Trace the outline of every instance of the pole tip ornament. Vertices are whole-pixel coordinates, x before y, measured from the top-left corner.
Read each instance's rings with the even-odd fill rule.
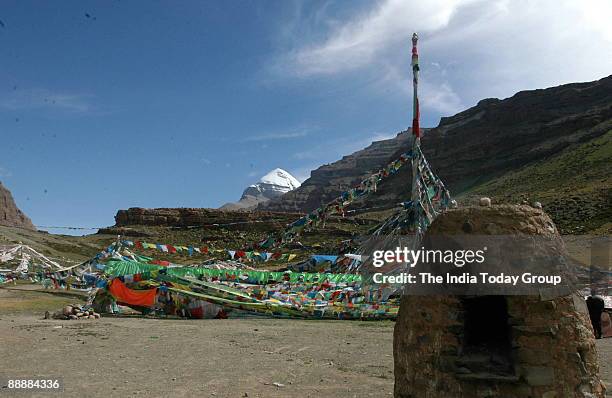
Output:
[[[416,45],[418,40],[418,36],[416,32],[414,34],[413,32],[412,41],[413,45]]]

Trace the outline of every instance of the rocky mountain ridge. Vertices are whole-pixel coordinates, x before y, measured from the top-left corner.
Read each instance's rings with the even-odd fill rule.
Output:
[[[545,159],[571,146],[586,142],[603,135],[612,128],[612,75],[601,80],[584,83],[573,83],[545,89],[522,91],[505,100],[493,99],[482,100],[475,106],[448,118],[442,118],[440,124],[423,138],[423,151],[430,163],[451,190],[459,193],[492,179],[533,162]]]
[[[10,191],[0,182],[0,225],[12,227],[17,227],[32,230],[36,229],[32,222],[17,206]]]
[[[509,173],[539,162],[545,163],[557,154],[574,151],[605,136],[612,128],[612,75],[597,81],[567,84],[545,89],[522,91],[506,99],[484,99],[474,106],[453,116],[442,118],[438,126],[425,131],[422,141],[422,149],[435,172],[441,177],[454,196],[468,195],[475,190],[480,194],[507,196],[503,190],[488,191],[482,187]],[[345,189],[355,185],[363,178],[410,149],[413,141],[410,132],[406,130],[390,140],[376,142],[365,149],[314,170],[301,187],[279,198],[259,206],[260,209],[283,211],[309,211],[334,198]],[[409,197],[411,190],[411,169],[405,167],[383,184],[377,192],[366,200],[356,203],[355,207],[391,206]],[[598,195],[598,208],[610,202],[610,179],[603,178]],[[579,187],[573,186],[569,179],[560,178],[557,174],[555,181],[567,191],[576,191]],[[526,187],[523,196],[538,199],[538,184]],[[569,206],[565,211],[579,210],[576,205]],[[608,163],[612,162],[612,154],[607,154]],[[570,153],[563,158],[575,159]]]

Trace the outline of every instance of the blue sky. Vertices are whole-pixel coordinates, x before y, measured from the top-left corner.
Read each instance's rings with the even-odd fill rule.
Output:
[[[216,207],[239,198],[243,188],[274,167],[281,167],[303,180],[313,168],[333,161],[376,140],[392,136],[410,124],[410,36],[413,30],[421,33],[422,97],[424,126],[435,126],[441,116],[452,115],[486,97],[507,97],[520,90],[600,78],[612,73],[612,30],[604,17],[612,12],[609,1],[540,1],[469,0],[395,1],[155,1],[73,1],[51,2],[4,0],[0,10],[0,179],[13,193],[18,205],[38,225],[96,226],[111,225],[117,209],[131,207]]]

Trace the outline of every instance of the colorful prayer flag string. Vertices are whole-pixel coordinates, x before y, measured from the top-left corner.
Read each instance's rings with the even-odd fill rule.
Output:
[[[285,261],[291,261],[297,257],[295,253],[265,252],[240,250],[220,249],[207,246],[202,246],[169,244],[151,243],[140,241],[123,240],[119,242],[124,246],[133,247],[140,250],[153,249],[166,253],[173,254],[186,254],[190,256],[195,254],[216,255],[222,254],[229,256],[229,259],[239,260],[260,261],[268,261],[272,260]]]
[[[286,229],[279,234],[271,234],[266,239],[259,243],[260,248],[268,248],[277,246],[291,241],[304,230],[310,227],[313,227],[326,220],[326,218],[332,215],[337,214],[344,216],[346,207],[353,203],[356,199],[364,197],[374,192],[376,192],[378,185],[394,174],[412,158],[412,152],[407,152],[388,164],[383,168],[362,181],[359,185],[345,192],[330,202],[318,208],[289,225]]]

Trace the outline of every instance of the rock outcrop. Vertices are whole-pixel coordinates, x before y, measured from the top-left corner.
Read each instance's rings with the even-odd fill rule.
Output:
[[[454,195],[464,192],[469,192],[471,188],[538,161],[543,161],[565,149],[591,142],[612,129],[612,75],[598,81],[570,84],[539,90],[522,91],[507,99],[484,99],[473,107],[448,118],[443,118],[437,127],[425,132],[422,142],[423,151],[434,170],[447,185]],[[258,207],[262,209],[285,211],[309,211],[334,198],[345,189],[355,185],[363,178],[397,157],[411,147],[412,139],[410,131],[400,133],[393,139],[376,142],[364,149],[331,164],[322,166],[312,172],[310,177],[297,189]],[[355,205],[366,207],[374,203],[378,206],[392,205],[409,197],[411,180],[409,168],[404,168],[382,185],[370,202],[359,202]]]
[[[197,208],[130,208],[126,210],[119,210],[115,217],[116,227],[135,226],[157,226],[180,227],[253,222],[262,222],[281,221],[285,224],[290,222],[299,217],[301,214],[289,213],[259,212],[227,211],[222,211],[217,209]]]
[[[35,230],[36,229],[32,222],[17,206],[10,191],[6,188],[5,188],[0,181],[0,225],[6,226],[23,228],[31,230]]]
[[[288,172],[280,168],[276,168],[265,175],[255,184],[251,185],[245,189],[239,201],[235,203],[227,203],[220,208],[226,210],[253,210],[257,205],[279,197],[301,186],[299,181]]]

